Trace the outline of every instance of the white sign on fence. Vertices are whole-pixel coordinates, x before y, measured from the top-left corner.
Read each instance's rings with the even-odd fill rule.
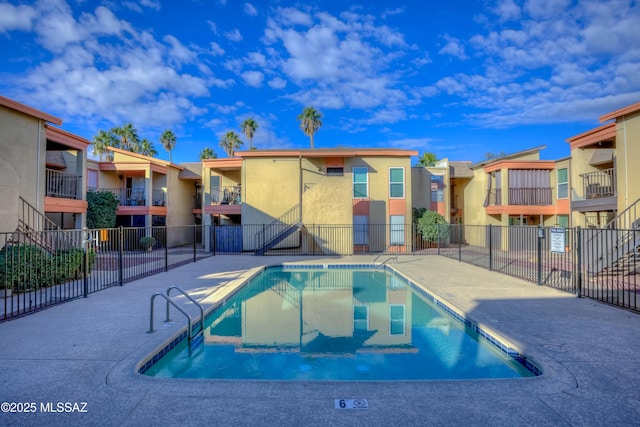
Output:
[[[565,228],[550,228],[550,249],[552,253],[565,253]]]

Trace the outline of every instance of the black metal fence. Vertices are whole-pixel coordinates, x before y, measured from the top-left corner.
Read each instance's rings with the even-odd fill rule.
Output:
[[[415,224],[326,225],[308,224],[293,227],[283,225],[278,243],[274,245],[259,238],[267,225],[248,225],[118,228],[102,230],[71,230],[0,234],[0,321],[30,313],[64,301],[86,296],[91,293],[218,254],[313,256],[372,254],[409,255],[441,255],[529,281],[640,312],[638,299],[640,263],[640,230],[580,229],[561,229],[545,227],[507,226],[436,225],[420,231]]]

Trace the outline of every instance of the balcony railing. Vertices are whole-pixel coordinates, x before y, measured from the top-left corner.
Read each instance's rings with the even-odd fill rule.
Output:
[[[129,188],[125,189],[121,188],[101,188],[90,190],[93,191],[107,191],[113,193],[120,203],[120,206],[165,206],[166,202],[166,195],[162,189],[152,189],[152,202],[147,205],[146,194],[146,190],[139,188],[133,189]]]
[[[46,169],[46,195],[50,197],[73,199],[77,199],[79,193],[78,188],[81,177],[76,175],[58,171],[51,169]]]
[[[525,205],[529,206],[552,205],[552,188],[543,188],[509,188],[509,198],[508,205]]]
[[[241,204],[241,186],[223,186],[221,187],[215,186],[211,188],[211,204]]]
[[[579,175],[582,179],[584,197],[587,199],[593,199],[609,197],[614,197],[617,193],[615,178],[615,169],[613,168],[587,173]]]

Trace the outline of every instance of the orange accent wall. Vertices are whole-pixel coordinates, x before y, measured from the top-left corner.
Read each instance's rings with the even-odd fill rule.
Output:
[[[369,215],[370,210],[369,209],[370,205],[370,201],[367,199],[353,199],[353,215]]]
[[[389,207],[389,215],[406,215],[406,199],[402,198],[404,199],[389,199],[388,205]]]
[[[556,206],[552,205],[544,206],[522,205],[500,205],[496,206],[489,206],[485,208],[486,214],[501,214],[505,213],[511,215],[541,215],[552,215],[556,214]]]
[[[344,167],[344,157],[329,157],[325,159],[326,168],[327,167]]]
[[[571,208],[570,201],[567,197],[567,199],[558,199],[556,202],[557,210],[557,214],[562,215],[569,215],[571,212]]]
[[[86,213],[88,205],[87,201],[61,198],[49,197],[45,197],[45,202],[44,206],[45,212],[53,212],[76,213]]]

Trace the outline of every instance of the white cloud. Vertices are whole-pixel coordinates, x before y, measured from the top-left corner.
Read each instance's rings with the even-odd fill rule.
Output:
[[[246,71],[241,74],[244,81],[248,86],[257,87],[261,87],[264,79],[264,73],[257,71]]]
[[[220,56],[224,55],[225,51],[224,49],[220,47],[221,46],[214,42],[211,42],[210,45],[210,53],[214,56]]]
[[[22,5],[15,6],[7,3],[0,3],[0,33],[15,30],[28,31],[32,29],[33,21],[36,15],[36,12],[33,7]]]
[[[231,41],[235,42],[239,42],[243,40],[243,38],[239,30],[237,29],[233,29],[235,30],[229,31],[224,33],[224,37]]]
[[[459,59],[468,59],[468,57],[465,53],[464,45],[457,39],[448,35],[444,36],[446,42],[445,46],[439,50],[439,54],[445,55],[449,55],[455,57]]]
[[[140,4],[148,8],[156,10],[160,10],[161,8],[159,0],[140,0]]]
[[[219,32],[217,28],[217,24],[214,22],[210,20],[207,20],[207,23],[212,32],[216,35],[219,35]]]
[[[510,21],[519,19],[521,15],[521,11],[520,6],[517,5],[514,0],[502,0],[497,4],[493,10],[494,13],[499,16],[500,22]]]
[[[556,18],[556,19],[564,13],[566,8],[571,4],[571,0],[527,0],[525,3],[524,8],[533,19],[545,19]]]
[[[284,89],[287,85],[287,81],[281,78],[278,77],[271,79],[268,83],[269,86],[274,89]]]
[[[244,6],[244,12],[248,15],[253,16],[257,16],[258,12],[255,6],[250,3],[245,3]]]

